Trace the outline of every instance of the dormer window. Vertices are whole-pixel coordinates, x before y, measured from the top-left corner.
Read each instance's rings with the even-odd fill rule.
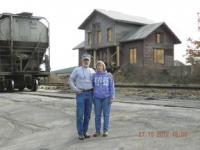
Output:
[[[107,31],[107,41],[110,42],[112,41],[112,28],[108,28]]]

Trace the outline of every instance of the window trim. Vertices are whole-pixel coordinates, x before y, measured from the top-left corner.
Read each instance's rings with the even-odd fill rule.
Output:
[[[112,35],[113,37],[113,33],[112,28],[107,28],[107,42],[112,42],[113,39]],[[109,31],[110,31],[110,32],[109,33]],[[110,36],[110,34],[111,34],[111,35]]]
[[[163,65],[165,64],[165,49],[163,48],[153,48],[153,60],[154,64],[158,64]],[[157,54],[155,52],[159,50],[160,52],[162,49],[163,53],[163,61],[162,62],[158,61],[156,60],[158,59],[154,57],[158,56],[154,54]]]
[[[88,41],[88,45],[91,46],[92,44],[92,32],[90,30],[88,33],[87,31]]]
[[[96,30],[96,41],[99,45],[102,41],[102,33],[99,29],[97,32]]]
[[[157,44],[160,44],[161,42],[161,33],[156,33],[156,40],[155,40]]]
[[[137,48],[130,48],[129,51],[129,63],[132,64],[137,64]],[[133,52],[133,53],[132,54],[132,52]],[[133,56],[133,54],[134,54],[134,55]]]

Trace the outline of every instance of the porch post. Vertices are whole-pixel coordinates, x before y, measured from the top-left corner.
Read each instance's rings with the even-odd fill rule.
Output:
[[[121,47],[117,46],[116,51],[116,56],[117,66],[120,66],[120,48]]]
[[[110,56],[110,51],[108,47],[107,50],[107,56],[106,54],[107,58],[106,56],[107,60],[106,59],[107,62],[107,66],[110,67],[110,61],[111,57]]]
[[[94,48],[93,53],[93,66],[95,69],[96,61],[96,50]]]

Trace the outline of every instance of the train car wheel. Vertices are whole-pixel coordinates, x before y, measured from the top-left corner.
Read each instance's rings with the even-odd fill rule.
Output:
[[[14,80],[9,80],[8,83],[8,88],[7,86],[8,91],[13,91],[14,89]]]
[[[33,91],[37,91],[38,87],[38,83],[39,84],[37,79],[34,79],[33,81],[31,90]]]

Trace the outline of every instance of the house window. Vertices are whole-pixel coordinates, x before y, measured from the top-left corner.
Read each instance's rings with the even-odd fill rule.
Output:
[[[113,29],[109,28],[107,30],[107,41],[110,42],[112,41],[112,30]]]
[[[130,51],[130,63],[132,64],[136,64],[137,60],[137,53],[136,48],[131,48]]]
[[[161,34],[160,33],[156,33],[156,43],[161,43]]]
[[[101,43],[102,36],[101,35],[101,31],[97,31],[97,43]]]
[[[154,63],[159,64],[164,64],[164,49],[154,49]]]
[[[90,32],[88,32],[88,45],[91,45],[92,43],[92,33]]]

